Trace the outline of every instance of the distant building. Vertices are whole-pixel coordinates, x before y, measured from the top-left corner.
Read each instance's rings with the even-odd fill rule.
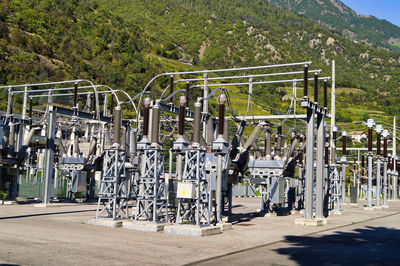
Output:
[[[362,141],[367,139],[367,134],[363,131],[353,131],[348,133],[348,136],[351,137],[351,138],[353,142],[357,142],[361,143]]]

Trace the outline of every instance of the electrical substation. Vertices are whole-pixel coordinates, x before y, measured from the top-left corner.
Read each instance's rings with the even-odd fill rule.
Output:
[[[360,129],[368,129],[368,148],[347,147],[348,134],[335,124],[335,81],[334,62],[331,74],[312,68],[312,61],[285,64],[223,69],[164,73],[155,76],[137,95],[130,95],[123,90],[81,79],[40,83],[0,86],[6,96],[7,110],[2,110],[0,132],[1,146],[1,164],[0,189],[7,191],[7,198],[12,201],[22,197],[40,200],[43,206],[57,205],[60,201],[80,199],[97,203],[95,217],[87,221],[89,225],[121,226],[126,230],[137,230],[197,236],[213,235],[234,228],[233,198],[251,195],[259,199],[258,216],[293,216],[293,224],[304,226],[322,226],[329,223],[329,216],[343,214],[345,204],[357,205],[360,200],[366,200],[367,206],[358,205],[366,212],[389,207],[388,201],[398,197],[398,160],[396,154],[396,124],[392,132],[370,119],[360,124]],[[293,86],[292,94],[287,104],[287,112],[283,114],[255,115],[253,111],[253,88],[271,89],[275,85]],[[248,96],[246,113],[240,115],[232,107],[230,90],[232,86],[241,88]],[[158,79],[168,80],[162,92],[151,89]],[[22,193],[23,187],[37,190],[32,194]]]

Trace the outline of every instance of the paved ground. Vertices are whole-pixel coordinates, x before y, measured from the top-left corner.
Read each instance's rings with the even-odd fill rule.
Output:
[[[158,264],[173,265],[190,264],[223,265],[229,264],[240,265],[319,265],[323,264],[334,265],[369,265],[400,265],[400,201],[389,202],[390,208],[376,211],[364,211],[362,207],[347,206],[343,215],[329,217],[328,224],[321,227],[309,227],[294,225],[294,219],[302,217],[298,215],[271,217],[259,217],[254,213],[258,206],[258,198],[234,198],[235,221],[232,229],[221,234],[202,238],[158,233],[153,233],[83,224],[84,221],[94,216],[96,206],[89,204],[60,204],[56,207],[36,208],[31,205],[0,205],[0,264],[47,265],[61,264],[66,265],[147,265]]]

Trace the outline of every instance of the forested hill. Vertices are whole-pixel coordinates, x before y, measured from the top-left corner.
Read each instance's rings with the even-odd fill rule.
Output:
[[[360,96],[353,96],[351,106],[362,101],[366,109],[380,109],[392,114],[399,113],[400,109],[396,103],[396,98],[400,97],[398,88],[400,79],[399,71],[400,55],[367,45],[353,42],[335,30],[269,4],[264,0],[199,0],[195,1],[187,0],[168,0],[157,2],[149,0],[98,0],[98,2],[109,7],[113,13],[120,15],[129,21],[143,28],[148,35],[152,36],[151,41],[154,45],[153,51],[161,55],[174,58],[182,57],[188,60],[193,60],[194,64],[206,68],[217,68],[231,66],[245,66],[263,64],[270,64],[308,60],[315,62],[315,67],[319,67],[330,73],[331,60],[335,58],[337,66],[337,82],[339,87],[358,88],[365,92]]]
[[[379,19],[373,16],[363,15],[358,14],[338,0],[266,0],[267,2],[295,13],[311,19],[323,25],[327,25],[332,28],[335,29],[352,40],[377,46],[387,48],[394,51],[400,51],[400,27],[394,25],[386,20]]]
[[[344,93],[338,94],[339,103],[345,108],[362,105],[364,110],[383,110],[388,114],[400,114],[400,107],[396,102],[400,97],[399,87],[400,75],[399,71],[400,55],[367,45],[354,43],[337,31],[308,19],[269,4],[264,0],[166,0],[162,1],[142,0],[75,0],[69,1],[47,0],[1,0],[0,13],[0,84],[9,84],[78,78],[84,78],[129,91],[139,91],[156,73],[183,69],[198,69],[258,65],[310,60],[314,62],[313,68],[322,68],[325,73],[330,73],[331,60],[335,58],[337,66],[337,87],[357,88],[358,93],[350,97]],[[193,66],[164,63],[182,58],[193,62]],[[259,92],[257,101],[267,102]]]
[[[136,90],[143,87],[148,80],[161,70],[157,70],[158,66],[145,56],[151,51],[150,45],[142,28],[113,14],[94,1],[17,0],[9,1],[2,0],[0,7],[0,84],[17,84],[27,82],[51,81],[66,79],[83,78],[125,89]]]

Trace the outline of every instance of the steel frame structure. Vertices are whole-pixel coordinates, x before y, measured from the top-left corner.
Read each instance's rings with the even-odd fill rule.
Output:
[[[210,220],[211,212],[211,192],[207,176],[205,170],[205,150],[198,148],[189,148],[184,151],[184,166],[181,183],[182,182],[194,184],[196,195],[195,199],[178,198],[178,206],[176,223],[179,224],[187,221],[199,227],[202,226],[209,226],[211,222]]]
[[[100,181],[100,189],[96,215],[96,219],[110,219],[114,220],[121,219],[125,219],[129,218],[128,203],[130,195],[132,181],[127,178],[125,166],[126,158],[126,154],[124,150],[116,148],[105,149],[105,154],[103,168],[103,174]]]
[[[164,151],[159,147],[150,146],[140,151],[139,155],[141,158],[140,168],[141,174],[138,181],[137,180],[138,189],[136,213],[134,219],[136,221],[143,221],[157,223],[168,222],[168,211],[165,179],[164,176]]]

